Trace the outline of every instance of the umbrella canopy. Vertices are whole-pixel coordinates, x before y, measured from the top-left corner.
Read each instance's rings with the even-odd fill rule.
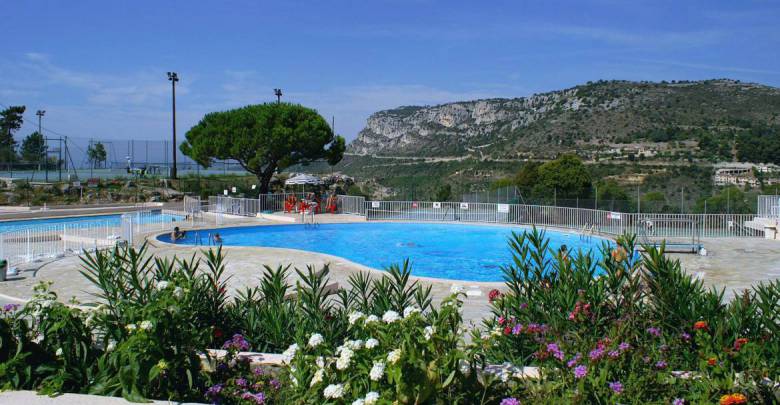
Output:
[[[320,179],[314,176],[307,174],[299,174],[290,178],[285,181],[285,185],[289,186],[290,185],[321,185],[324,183]]]

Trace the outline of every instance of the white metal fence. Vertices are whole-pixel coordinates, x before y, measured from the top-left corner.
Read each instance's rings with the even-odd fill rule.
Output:
[[[113,218],[60,223],[35,225],[15,230],[0,233],[0,257],[8,261],[11,266],[42,259],[59,257],[71,253],[76,253],[111,247],[122,241],[132,243],[135,236],[151,232],[168,230],[179,224],[194,224],[194,218],[183,211],[158,209],[141,211],[123,214],[120,219]]]
[[[589,209],[512,204],[393,201],[366,201],[365,206],[365,213],[367,220],[388,220],[481,222],[560,227],[580,230],[587,229],[612,234],[635,233],[641,232],[652,237],[675,238],[688,238],[693,236],[708,237],[757,237],[763,234],[759,231],[744,227],[744,222],[754,219],[752,214],[657,214],[623,213]]]
[[[279,194],[267,194],[261,195],[257,198],[240,198],[225,196],[210,196],[208,202],[208,211],[210,212],[241,216],[255,216],[259,213],[266,212],[280,212],[286,210],[285,203],[291,196],[295,198],[295,202],[307,198],[307,193],[281,193]],[[337,195],[337,212],[351,214],[364,215],[365,197],[353,196]],[[325,207],[326,201],[323,197],[320,209],[321,212],[325,212],[328,207]]]
[[[364,197],[356,196],[338,195],[337,200],[338,212],[348,214],[365,215],[365,203],[366,201]]]
[[[305,197],[305,193],[282,193],[278,194],[265,194],[261,195],[257,198],[240,198],[225,196],[210,196],[208,200],[208,208],[209,212],[213,212],[232,215],[243,216],[255,216],[259,213],[266,212],[277,212],[285,210],[285,202],[290,196],[294,196],[297,202]]]
[[[758,201],[757,216],[765,218],[780,218],[780,196],[774,195],[758,195]]]

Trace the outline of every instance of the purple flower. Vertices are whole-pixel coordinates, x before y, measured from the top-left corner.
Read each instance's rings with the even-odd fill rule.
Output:
[[[590,352],[589,354],[589,358],[593,361],[598,360],[605,355],[605,350],[600,347],[598,347]]]
[[[683,340],[687,342],[691,340],[691,335],[685,332],[684,332],[680,335],[682,339]]]
[[[265,372],[261,367],[257,367],[252,370],[254,375],[259,376],[261,376],[265,374]]]
[[[243,398],[241,399],[254,401],[256,404],[260,405],[265,404],[265,396],[263,392],[260,392],[256,394],[252,394],[251,392],[246,392],[240,397]]]
[[[214,400],[215,398],[219,396],[220,392],[222,391],[223,385],[221,384],[217,384],[208,388],[208,389],[205,394],[207,398]]]
[[[629,343],[623,342],[619,344],[618,349],[621,351],[626,351],[630,349],[632,347],[628,344]]]
[[[683,405],[685,404],[685,400],[681,398],[676,398],[672,401],[672,405]]]
[[[586,376],[587,374],[587,367],[583,365],[578,365],[580,366],[575,367],[573,371],[574,375],[576,379],[580,379]]]
[[[238,351],[245,351],[249,350],[250,346],[244,337],[240,334],[235,334],[232,338],[224,343],[222,348],[228,350],[234,349]]]
[[[517,324],[513,327],[512,332],[513,335],[518,335],[522,332],[523,328],[523,325],[521,324]]]
[[[500,405],[520,405],[520,401],[517,399],[513,397],[507,397],[509,398],[505,398],[501,401]]]
[[[279,380],[275,379],[271,379],[269,383],[275,390],[279,390],[281,388],[281,384]]]
[[[248,385],[248,381],[244,378],[240,378],[236,379],[236,385],[242,388],[246,388]]]
[[[578,363],[582,356],[581,357],[581,353],[577,353],[572,359],[567,362],[567,367],[569,368],[573,367]]]
[[[647,329],[647,331],[648,333],[656,337],[660,337],[661,336],[661,332],[659,328],[655,327],[651,327]]]
[[[3,306],[4,313],[5,312],[10,312],[14,311],[19,308],[19,304],[7,304]]]
[[[659,360],[659,361],[655,363],[655,367],[658,369],[664,369],[667,367],[667,363],[663,360]]]
[[[520,307],[521,310],[523,310],[527,308],[528,306],[528,304],[526,303],[521,303],[519,307]]]
[[[563,361],[564,357],[564,353],[560,350],[559,346],[555,343],[551,343],[547,345],[547,351],[551,353],[555,358],[561,361]]]
[[[608,352],[608,356],[613,359],[615,359],[619,357],[621,353],[617,350],[613,350]]]
[[[623,389],[623,386],[621,382],[620,381],[616,381],[614,382],[610,382],[609,384],[609,388],[613,390],[616,394],[618,394],[622,393]]]

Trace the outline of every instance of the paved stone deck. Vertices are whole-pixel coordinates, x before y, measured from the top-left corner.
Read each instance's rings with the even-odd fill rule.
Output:
[[[685,270],[702,277],[707,285],[726,289],[728,298],[736,292],[760,281],[780,278],[780,242],[755,238],[704,239],[709,255],[676,254],[672,256],[680,259]],[[381,277],[382,272],[333,256],[317,253],[288,249],[253,247],[227,247],[223,248],[227,256],[226,264],[231,293],[249,286],[256,285],[263,271],[263,264],[273,267],[289,264],[303,270],[308,264],[319,268],[328,263],[331,269],[330,280],[344,286],[348,285],[348,277],[357,272],[366,271]],[[81,265],[79,257],[67,257],[49,262],[33,263],[18,276],[0,284],[0,303],[12,301],[11,297],[26,299],[32,295],[31,287],[42,280],[53,281],[53,288],[64,302],[74,296],[81,302],[92,302],[95,289],[79,273]],[[476,325],[489,311],[487,296],[490,289],[502,287],[500,283],[459,282],[426,278],[416,278],[422,283],[431,285],[434,302],[438,302],[448,295],[453,283],[461,285],[468,291],[479,294],[465,298],[464,319]],[[157,241],[149,235],[150,252],[161,257],[189,257],[194,253],[199,256],[202,248],[167,244]],[[250,218],[233,218],[225,218],[223,226],[272,225],[280,222]],[[362,217],[343,215],[320,215],[317,220],[323,223],[364,221]],[[293,285],[298,278],[292,271],[289,282]],[[213,221],[198,228],[214,228]]]

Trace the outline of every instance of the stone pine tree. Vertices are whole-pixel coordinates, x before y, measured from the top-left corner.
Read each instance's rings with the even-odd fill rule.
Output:
[[[296,164],[324,160],[333,166],[342,159],[345,148],[345,142],[343,137],[335,135],[325,119],[314,110],[300,105],[285,103],[269,103],[257,105],[251,105],[232,110],[206,114],[201,121],[186,133],[186,140],[180,147],[181,151],[202,166],[208,168],[215,159],[231,159],[236,161],[247,171],[258,177],[260,193],[268,193],[271,179],[275,172]]]

